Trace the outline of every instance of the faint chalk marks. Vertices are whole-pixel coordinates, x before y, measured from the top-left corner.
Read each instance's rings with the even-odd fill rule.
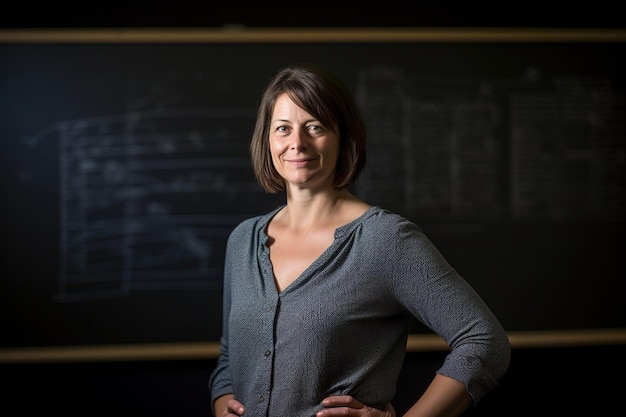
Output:
[[[128,296],[132,291],[145,291],[214,289],[220,287],[225,240],[232,227],[249,214],[248,210],[263,193],[256,183],[250,169],[247,140],[255,114],[250,109],[183,109],[133,110],[122,114],[63,121],[44,128],[24,141],[24,145],[34,149],[40,141],[57,140],[59,144],[60,239],[58,301],[63,302]]]

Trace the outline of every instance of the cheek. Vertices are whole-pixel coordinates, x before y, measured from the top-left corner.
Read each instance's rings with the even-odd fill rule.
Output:
[[[269,149],[272,156],[280,154],[282,151],[282,146],[280,141],[279,140],[270,138],[268,141]]]

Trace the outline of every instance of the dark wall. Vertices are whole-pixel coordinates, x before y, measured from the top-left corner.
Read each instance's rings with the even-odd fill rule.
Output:
[[[624,27],[618,2],[602,0],[593,1],[583,0],[571,0],[565,5],[558,2],[498,1],[476,2],[452,1],[414,1],[394,0],[368,5],[324,0],[313,3],[277,1],[264,4],[251,0],[219,3],[208,1],[202,2],[187,0],[174,2],[159,0],[148,3],[137,1],[97,1],[78,3],[66,1],[53,2],[33,1],[16,3],[5,13],[0,14],[0,27],[174,27],[218,27],[226,25],[242,25],[254,27],[291,27],[304,26],[321,27],[325,26],[346,27],[352,26],[465,27]]]

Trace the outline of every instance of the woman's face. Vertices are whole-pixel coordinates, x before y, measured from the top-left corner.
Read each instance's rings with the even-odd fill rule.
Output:
[[[269,136],[270,150],[274,167],[285,181],[288,187],[307,188],[318,188],[333,187],[334,173],[339,154],[339,137],[334,126],[324,126],[311,115],[294,103],[287,94],[283,94],[277,99],[272,115]]]

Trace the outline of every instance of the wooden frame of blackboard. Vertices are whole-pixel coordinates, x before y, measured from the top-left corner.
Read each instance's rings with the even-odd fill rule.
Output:
[[[626,42],[626,30],[621,28],[607,29],[577,29],[551,28],[545,29],[465,28],[266,28],[225,27],[210,29],[152,29],[130,28],[102,29],[12,29],[0,30],[0,43],[16,44],[111,43],[249,43],[307,43],[362,42],[427,43],[464,42],[495,43],[503,42],[548,43],[557,42],[600,43]],[[213,359],[219,355],[219,343],[212,342],[182,343],[33,347],[0,349],[0,363],[156,360]],[[578,346],[626,344],[626,328],[613,328],[593,329],[522,331],[509,332],[512,348],[541,348]],[[448,346],[435,334],[411,334],[407,344],[407,351],[437,351],[446,350]]]
[[[314,42],[332,43],[343,42],[489,42],[622,42],[626,41],[626,30],[621,28],[607,29],[521,28],[327,28],[251,28],[233,26],[208,29],[172,28],[154,29],[132,28],[98,29],[10,29],[0,30],[0,42],[15,43],[181,43],[262,43],[272,42],[289,43]]]

